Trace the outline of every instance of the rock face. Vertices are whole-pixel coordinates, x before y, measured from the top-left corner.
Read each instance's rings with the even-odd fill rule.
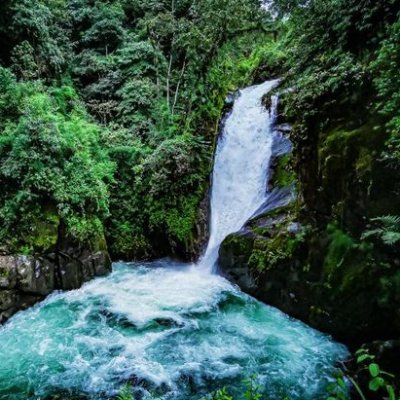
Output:
[[[64,290],[77,289],[84,283],[95,277],[104,275],[111,271],[111,261],[106,250],[93,251],[65,241],[52,253],[34,256],[14,255],[0,255],[0,323],[4,322],[19,310],[26,309],[42,299],[56,289]]]
[[[331,334],[337,339],[355,347],[366,342],[396,339],[400,334],[400,258],[398,246],[390,246],[377,239],[363,239],[363,232],[369,229],[367,220],[376,216],[395,214],[399,207],[399,198],[394,198],[390,188],[394,179],[393,172],[389,174],[375,158],[384,139],[368,126],[350,131],[335,131],[327,133],[304,132],[292,131],[290,137],[293,144],[293,153],[282,151],[277,153],[272,168],[270,188],[274,188],[272,197],[283,194],[290,187],[296,187],[298,195],[285,203],[277,202],[274,198],[251,219],[242,230],[227,237],[220,248],[219,264],[223,274],[253,296],[320,330]],[[282,125],[282,134],[287,134],[287,125]],[[281,116],[277,122],[285,122]]]

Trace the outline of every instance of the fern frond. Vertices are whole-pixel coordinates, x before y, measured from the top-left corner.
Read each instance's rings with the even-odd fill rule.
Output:
[[[364,232],[361,236],[361,240],[372,238],[377,238],[382,241],[382,243],[388,246],[393,246],[400,242],[400,216],[394,215],[387,215],[371,219],[371,222],[379,225],[373,229],[368,230]]]
[[[390,246],[394,245],[399,242],[400,242],[400,232],[397,232],[389,231],[382,234],[381,238],[384,243],[385,244]]]

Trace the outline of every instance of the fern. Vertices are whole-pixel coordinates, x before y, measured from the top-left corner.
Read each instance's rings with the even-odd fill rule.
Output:
[[[375,238],[380,240],[384,244],[388,246],[392,246],[400,242],[400,216],[387,215],[371,219],[371,221],[377,226],[372,229],[365,231],[361,237],[362,240],[371,238]]]

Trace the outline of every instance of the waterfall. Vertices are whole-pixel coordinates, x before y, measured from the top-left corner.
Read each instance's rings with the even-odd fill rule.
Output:
[[[277,85],[276,80],[242,90],[221,133],[216,150],[211,200],[211,234],[206,252],[196,267],[164,259],[152,262],[114,263],[112,274],[92,281],[77,290],[53,294],[37,305],[12,317],[0,331],[0,364],[0,399],[14,400],[63,399],[107,400],[116,396],[128,382],[136,400],[199,400],[226,385],[236,398],[241,398],[244,390],[243,379],[255,374],[265,397],[275,400],[287,397],[293,400],[322,400],[326,398],[326,386],[332,379],[337,362],[346,358],[348,353],[345,347],[274,308],[257,301],[217,274],[203,273],[211,270],[216,261],[220,244],[229,233],[239,230],[268,197],[267,186],[276,104],[275,98],[270,114],[261,105],[262,96]]]
[[[199,263],[201,268],[211,271],[215,268],[219,248],[223,240],[231,233],[238,231],[254,213],[266,201],[267,191],[268,172],[272,151],[273,139],[272,130],[276,117],[277,100],[274,96],[270,112],[262,106],[262,97],[278,85],[280,80],[273,80],[241,90],[234,104],[232,112],[226,120],[217,143],[212,180],[211,203],[210,236],[206,251]]]

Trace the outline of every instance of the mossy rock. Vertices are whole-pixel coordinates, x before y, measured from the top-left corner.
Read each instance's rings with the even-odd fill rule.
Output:
[[[286,187],[292,185],[296,182],[296,175],[293,169],[292,164],[292,155],[293,154],[289,153],[276,158],[274,169],[272,173],[272,178],[270,182],[270,185],[275,188],[281,188]]]
[[[229,248],[233,255],[240,255],[245,257],[250,255],[252,251],[255,238],[253,234],[249,232],[249,233],[240,232],[231,234],[224,240],[223,244],[224,250]]]
[[[35,253],[44,253],[52,251],[55,249],[58,239],[60,220],[60,216],[55,212],[47,209],[44,213],[41,219],[36,221],[32,221],[32,230],[29,236],[23,237],[21,241],[23,244],[17,249],[17,253],[27,255]]]

